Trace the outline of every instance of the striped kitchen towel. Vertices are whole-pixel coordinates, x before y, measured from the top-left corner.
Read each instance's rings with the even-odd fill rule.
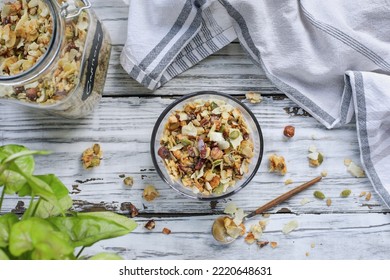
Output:
[[[383,201],[390,207],[390,172],[386,170],[390,163],[390,0],[345,0],[341,1],[299,0],[272,1],[242,0],[130,0],[127,40],[121,56],[121,64],[130,76],[148,88],[154,90],[187,69],[237,38],[254,63],[264,69],[267,76],[276,86],[328,128],[333,128],[350,122],[356,118],[362,163],[369,178]]]

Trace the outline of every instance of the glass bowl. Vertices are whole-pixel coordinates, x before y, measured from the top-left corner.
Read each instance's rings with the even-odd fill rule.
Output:
[[[151,142],[151,157],[156,170],[160,177],[172,188],[178,192],[190,198],[207,201],[223,199],[232,195],[245,187],[255,175],[260,165],[263,155],[263,138],[261,128],[254,115],[247,106],[231,96],[223,93],[212,91],[201,91],[186,95],[170,104],[161,114],[157,120],[152,133]],[[242,114],[248,127],[251,140],[253,141],[254,147],[254,154],[249,165],[248,172],[244,174],[242,178],[236,181],[234,186],[228,187],[226,191],[220,194],[215,194],[205,195],[201,193],[195,193],[189,188],[184,186],[180,180],[175,180],[170,176],[163,160],[158,154],[161,139],[163,135],[164,128],[172,111],[183,109],[183,105],[199,99],[206,100],[221,100],[239,110]]]

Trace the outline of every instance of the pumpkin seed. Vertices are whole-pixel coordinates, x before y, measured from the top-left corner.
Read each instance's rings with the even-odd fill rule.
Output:
[[[313,193],[314,197],[318,198],[316,199],[321,199],[321,200],[325,199],[325,195],[320,191],[316,190],[318,191],[316,191]]]
[[[340,195],[340,196],[344,198],[348,197],[351,193],[351,190],[347,189],[346,189],[342,191]]]

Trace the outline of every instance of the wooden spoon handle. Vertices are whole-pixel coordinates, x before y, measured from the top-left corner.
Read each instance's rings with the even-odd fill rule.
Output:
[[[322,179],[322,176],[319,176],[291,190],[284,194],[283,194],[269,202],[262,206],[257,209],[246,216],[246,219],[250,218],[256,215],[260,214],[273,207],[281,203],[290,198],[296,194],[306,189],[314,184],[318,182]]]

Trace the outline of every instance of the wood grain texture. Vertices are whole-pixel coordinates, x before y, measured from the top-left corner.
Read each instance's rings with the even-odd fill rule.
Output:
[[[211,237],[211,226],[215,216],[194,217],[188,218],[162,218],[154,217],[157,227],[150,232],[143,227],[148,219],[136,219],[139,225],[135,231],[123,237],[107,241],[103,241],[84,251],[85,255],[91,255],[102,251],[117,252],[126,259],[144,259],[148,260],[165,259],[190,259],[194,260],[205,259],[209,260],[218,259],[280,259],[284,260],[297,259],[305,260],[316,259],[389,259],[390,244],[388,240],[390,232],[390,215],[374,214],[357,214],[307,215],[275,214],[268,218],[269,222],[261,238],[262,241],[276,241],[278,245],[274,250],[269,244],[261,249],[255,244],[249,245],[241,238],[228,245],[221,245]],[[297,220],[299,227],[287,235],[283,234],[282,229],[284,225],[293,220]],[[254,218],[246,223],[247,228],[265,218]],[[161,233],[164,227],[170,228],[172,232],[169,236]]]
[[[0,105],[0,110],[5,113],[0,116],[1,130],[1,144],[12,143],[24,144],[32,149],[48,149],[55,152],[51,155],[38,158],[38,172],[53,172],[60,176],[72,192],[72,185],[78,185],[80,192],[76,190],[72,196],[77,201],[76,210],[101,209],[113,209],[119,212],[126,213],[121,207],[122,203],[131,202],[141,209],[141,213],[173,213],[177,214],[221,212],[225,204],[222,200],[213,210],[207,202],[200,202],[183,197],[174,191],[159,178],[152,164],[149,145],[152,129],[158,116],[167,105],[171,103],[172,99],[157,97],[145,98],[124,97],[120,98],[103,98],[94,114],[82,120],[68,120],[28,113],[5,105]],[[275,212],[285,206],[295,213],[329,213],[386,212],[387,210],[374,192],[367,178],[355,178],[347,172],[343,162],[345,158],[350,158],[359,164],[359,155],[355,127],[352,123],[342,129],[326,130],[314,119],[304,115],[303,111],[295,110],[295,104],[288,99],[266,97],[262,103],[253,105],[243,100],[253,111],[263,130],[265,151],[263,161],[257,174],[249,185],[231,198],[241,207],[248,211],[253,210],[291,188],[319,175],[325,169],[329,175],[321,182],[270,211]],[[83,170],[79,159],[83,150],[95,142],[100,143],[104,153],[101,166],[92,170]],[[281,154],[286,158],[288,173],[284,176],[269,173],[267,156],[273,153]],[[325,156],[324,164],[317,168],[309,167],[307,156],[309,145],[315,145]],[[154,184],[162,195],[153,203],[146,203],[141,196],[145,184]],[[332,206],[327,207],[324,202],[314,198],[312,192],[317,189],[322,191],[333,200]],[[288,124],[296,126],[296,135],[287,142],[283,135],[283,127]],[[135,183],[131,189],[124,187],[120,174],[133,175]],[[13,209],[19,199],[14,198],[5,200],[5,210]],[[368,202],[358,196],[363,191],[373,192],[373,198]],[[352,195],[347,198],[341,198],[340,193],[344,188],[352,189]],[[96,178],[102,179],[81,184],[75,181]],[[303,206],[300,203],[303,198],[310,198],[311,202]],[[284,186],[285,179],[292,179],[294,184]]]

